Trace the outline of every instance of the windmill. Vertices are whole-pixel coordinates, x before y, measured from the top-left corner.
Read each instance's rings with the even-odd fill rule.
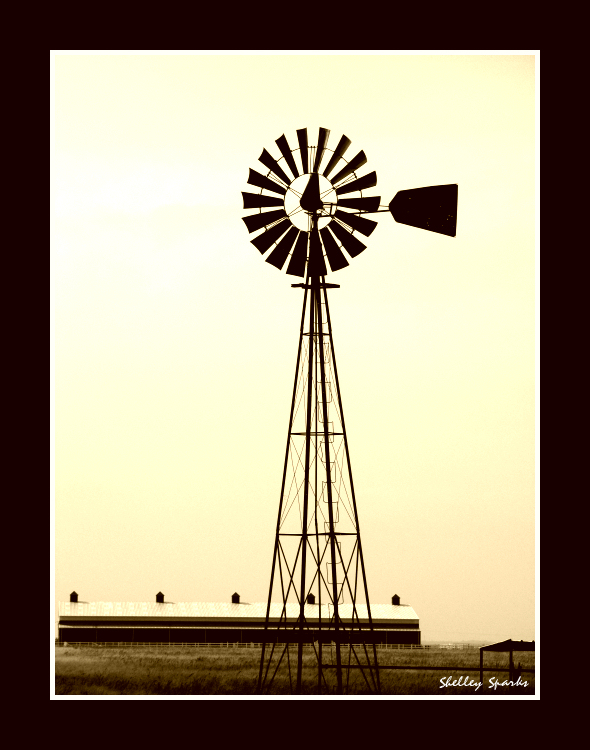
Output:
[[[303,306],[264,630],[258,685],[259,692],[269,691],[277,674],[287,674],[291,690],[299,693],[310,686],[303,680],[313,666],[318,692],[344,693],[354,681],[361,680],[368,691],[380,692],[379,672],[354,485],[337,369],[327,291],[340,285],[325,282],[327,274],[344,268],[367,247],[358,236],[369,237],[378,223],[363,215],[389,211],[397,222],[451,236],[456,234],[457,185],[431,186],[398,192],[388,206],[382,206],[380,197],[365,194],[377,185],[377,173],[357,174],[368,161],[363,150],[348,161],[345,156],[352,142],[343,134],[334,150],[327,147],[330,131],[320,127],[317,144],[309,146],[307,128],[297,130],[298,147],[292,150],[284,134],[275,141],[281,156],[276,160],[265,148],[259,158],[267,174],[250,169],[248,183],[259,192],[242,192],[244,209],[256,209],[243,218],[249,233],[261,232],[250,241],[265,257],[265,261],[290,275],[305,279],[291,287],[303,289]]]

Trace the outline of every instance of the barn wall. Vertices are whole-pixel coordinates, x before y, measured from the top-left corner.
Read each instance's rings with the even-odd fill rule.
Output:
[[[119,627],[95,625],[91,627],[72,627],[59,629],[59,642],[83,643],[100,642],[104,643],[129,642],[146,644],[165,643],[261,643],[264,637],[263,629],[233,628],[159,627]],[[421,645],[421,631],[414,629],[389,631],[382,629],[373,631],[354,632],[345,631],[343,641],[355,643],[373,643],[385,645],[408,644]],[[267,642],[298,642],[299,632],[292,629],[268,629]],[[303,630],[303,643],[310,643],[320,641],[328,643],[334,641],[334,631]]]

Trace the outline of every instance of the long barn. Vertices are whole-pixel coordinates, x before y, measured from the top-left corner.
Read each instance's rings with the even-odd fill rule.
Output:
[[[221,603],[195,602],[165,602],[163,594],[158,593],[155,602],[94,602],[78,601],[78,593],[72,592],[69,602],[59,602],[59,642],[64,643],[132,643],[142,644],[243,643],[259,643],[263,640],[267,603],[242,603],[238,594],[233,594],[231,602]],[[371,606],[373,637],[367,629],[353,635],[352,642],[362,641],[380,644],[420,644],[420,633],[418,616],[411,606],[399,604],[399,596],[394,596],[391,605],[376,604]],[[317,605],[310,594],[305,605],[304,612],[309,628],[304,631],[305,642],[332,640],[322,633],[321,622],[325,628],[333,613],[333,608],[329,605]],[[277,630],[283,604],[271,604],[269,631],[270,639],[283,642],[297,633],[291,628]],[[299,604],[287,604],[287,624],[294,625],[299,618]],[[352,623],[352,605],[342,604],[338,606],[340,617],[346,623]],[[362,626],[369,626],[366,606],[356,606]]]

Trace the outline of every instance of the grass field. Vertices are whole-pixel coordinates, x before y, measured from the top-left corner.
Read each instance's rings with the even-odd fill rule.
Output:
[[[260,648],[200,648],[116,647],[66,646],[55,649],[55,693],[61,695],[254,695],[260,658]],[[432,671],[412,670],[380,670],[381,693],[387,695],[508,695],[509,687],[489,688],[492,677],[500,682],[508,680],[508,673],[484,672],[483,685],[476,691],[474,687],[450,686],[441,689],[441,679],[446,679],[479,682],[479,672],[460,671],[467,667],[479,667],[479,649],[451,650],[433,648],[426,650],[378,650],[379,665],[452,666],[453,670]],[[318,694],[314,652],[306,649],[303,677],[303,693]],[[287,671],[281,669],[273,684],[272,693],[288,695],[291,691]],[[358,670],[351,678],[347,693],[360,695],[369,693]],[[486,653],[484,666],[489,667],[508,667],[508,654]],[[520,679],[529,686],[513,689],[513,694],[534,695],[535,674],[525,672]],[[515,654],[514,659],[524,667],[534,667],[534,652]],[[325,661],[330,662],[330,649],[325,650]],[[293,649],[291,665],[295,663]]]

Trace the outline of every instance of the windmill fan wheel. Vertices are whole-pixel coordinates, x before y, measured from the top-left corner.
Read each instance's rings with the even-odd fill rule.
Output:
[[[319,128],[317,145],[308,145],[307,128],[297,130],[298,149],[291,149],[284,134],[275,141],[281,156],[277,160],[264,148],[259,160],[267,171],[263,173],[250,169],[248,184],[260,189],[258,193],[242,192],[244,208],[251,213],[242,218],[250,234],[261,232],[250,241],[263,255],[267,253],[266,261],[280,270],[286,266],[286,274],[302,277],[327,275],[328,269],[334,272],[349,265],[349,258],[354,258],[367,247],[357,235],[370,236],[378,223],[361,215],[366,212],[379,211],[380,196],[367,196],[365,191],[376,186],[378,177],[374,171],[362,176],[357,173],[368,162],[365,153],[361,151],[349,161],[344,157],[352,141],[343,135],[334,150],[327,147],[330,130]]]

